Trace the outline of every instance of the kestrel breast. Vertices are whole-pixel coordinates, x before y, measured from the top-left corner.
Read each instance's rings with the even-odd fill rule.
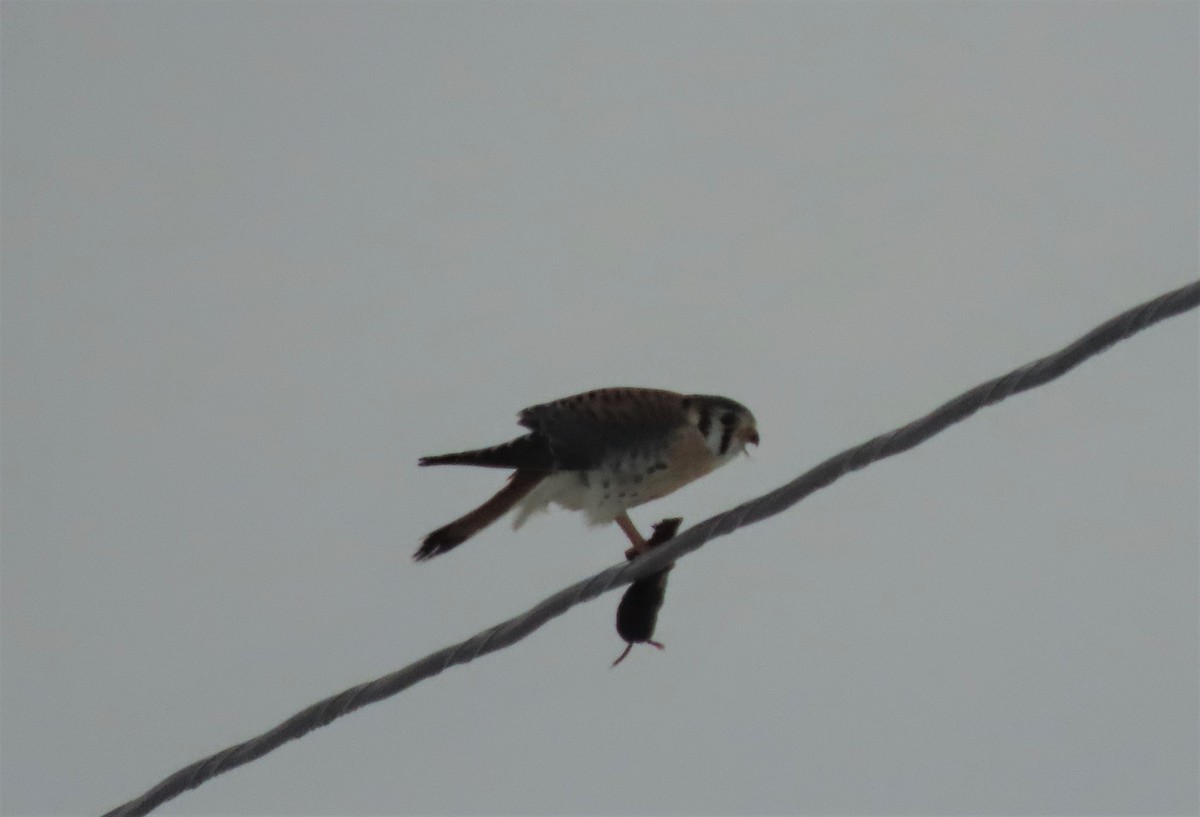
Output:
[[[609,458],[601,467],[576,474],[580,490],[573,499],[578,503],[573,509],[585,511],[591,524],[606,524],[628,509],[665,496],[712,470],[715,462],[698,433],[691,428],[685,428],[672,435],[667,446],[629,452]]]

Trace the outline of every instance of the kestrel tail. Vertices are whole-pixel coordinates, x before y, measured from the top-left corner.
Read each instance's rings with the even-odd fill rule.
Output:
[[[743,452],[747,444],[759,444],[755,419],[746,407],[728,398],[705,395],[686,395],[664,390],[624,387],[595,390],[527,408],[519,413],[518,420],[530,433],[490,448],[422,458],[420,465],[456,464],[514,469],[507,484],[492,498],[469,513],[429,534],[413,557],[422,561],[454,548],[513,508],[519,507],[513,528],[519,528],[531,514],[554,504],[585,513],[591,525],[616,521],[639,553],[647,546],[626,513],[628,509],[664,496],[719,467]]]

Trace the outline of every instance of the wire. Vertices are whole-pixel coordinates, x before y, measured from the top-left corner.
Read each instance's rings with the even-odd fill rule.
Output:
[[[836,455],[788,483],[764,495],[709,518],[635,560],[605,570],[552,595],[524,613],[492,627],[464,641],[442,649],[395,672],[344,691],[308,707],[267,732],[202,759],[170,775],[146,793],[106,813],[105,817],[133,817],[147,814],[157,806],[219,774],[256,759],[281,746],[359,708],[391,696],[456,664],[463,664],[517,642],[567,610],[612,589],[649,576],[711,540],[778,513],[848,473],[907,450],[983,408],[1054,379],[1116,343],[1160,321],[1195,308],[1200,301],[1200,280],[1161,296],[1114,317],[1061,350],[973,388],[917,420]]]

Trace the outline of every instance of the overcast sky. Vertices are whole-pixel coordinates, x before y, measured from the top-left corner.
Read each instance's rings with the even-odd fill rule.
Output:
[[[2,36],[3,406],[0,806],[5,814],[95,814],[133,797],[185,764],[267,729],[310,703],[465,637],[622,558],[623,535],[558,510],[514,532],[506,522],[429,564],[409,561],[423,534],[485,500],[503,481],[496,470],[417,469],[417,456],[501,442],[517,434],[516,410],[595,386],[642,385],[732,396],[758,415],[761,448],[690,487],[631,513],[639,526],[680,514],[688,524],[774,487],[840,450],[910,420],[977,383],[1055,350],[1116,313],[1198,277],[1198,6],[1194,3],[4,3]],[[572,611],[520,644],[362,710],[169,803],[168,814],[943,814],[1194,813],[1198,811],[1200,336],[1194,312],[1137,335],[1057,382],[989,409],[912,451],[844,479],[783,515],[716,541],[678,565],[658,625],[665,652],[638,648],[616,670],[615,593]]]

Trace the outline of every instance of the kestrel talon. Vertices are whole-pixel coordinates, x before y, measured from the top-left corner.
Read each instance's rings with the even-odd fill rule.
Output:
[[[603,388],[527,408],[518,414],[519,424],[530,430],[527,434],[495,447],[421,458],[420,465],[456,464],[515,469],[507,484],[483,505],[426,536],[413,559],[425,560],[456,547],[516,506],[515,528],[519,528],[530,515],[554,503],[571,510],[583,511],[592,525],[616,522],[640,554],[647,546],[627,514],[628,509],[662,497],[725,464],[759,440],[755,418],[746,407],[728,398],[641,388]]]

